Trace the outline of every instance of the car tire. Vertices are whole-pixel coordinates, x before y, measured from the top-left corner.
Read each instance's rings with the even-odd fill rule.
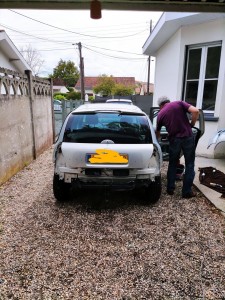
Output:
[[[53,192],[55,197],[58,202],[64,202],[68,200],[69,199],[70,191],[71,184],[70,183],[66,183],[62,180],[60,180],[58,175],[54,174],[53,181]]]
[[[156,178],[155,176],[155,181],[152,181],[150,184],[146,189],[145,187],[144,196],[144,202],[147,204],[153,204],[157,202],[160,199],[162,187],[161,182],[161,176],[157,176]]]

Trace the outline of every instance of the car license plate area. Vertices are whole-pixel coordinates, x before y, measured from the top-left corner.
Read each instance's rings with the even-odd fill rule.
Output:
[[[89,169],[85,169],[85,175],[88,176],[93,176],[97,177],[106,175],[107,176],[121,177],[125,177],[129,176],[129,170],[127,169],[107,169],[91,168],[87,168]]]
[[[97,155],[96,153],[90,153],[92,154],[87,154],[86,157],[86,162],[92,164],[128,164],[129,159],[128,158],[128,154],[119,154],[123,159],[122,161],[120,160],[115,159],[115,160],[108,157],[103,157],[103,158],[98,160],[98,161],[93,162],[92,158],[93,159],[95,159]]]

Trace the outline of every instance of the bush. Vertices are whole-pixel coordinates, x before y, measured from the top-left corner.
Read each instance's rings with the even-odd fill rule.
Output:
[[[66,98],[64,94],[54,94],[53,98],[57,100],[66,100]]]
[[[89,96],[88,98],[90,102],[93,102],[95,98],[94,96]]]
[[[72,91],[66,94],[66,99],[69,100],[80,100],[81,98],[81,93],[79,92]]]
[[[74,90],[74,88],[70,87],[68,87],[66,88],[70,91],[68,92],[73,92]]]

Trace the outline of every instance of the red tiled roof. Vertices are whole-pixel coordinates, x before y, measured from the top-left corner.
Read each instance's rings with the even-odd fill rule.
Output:
[[[135,86],[135,77],[112,77],[114,81],[118,84],[122,84],[126,86]],[[95,85],[97,85],[98,81],[100,77],[84,77],[84,85],[85,89],[87,89],[92,90]],[[75,86],[75,88],[79,90],[81,87],[81,85],[80,78]]]

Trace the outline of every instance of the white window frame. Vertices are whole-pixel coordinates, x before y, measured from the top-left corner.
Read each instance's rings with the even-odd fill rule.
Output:
[[[186,83],[192,81],[196,81],[196,79],[187,79],[188,72],[189,54],[189,50],[198,49],[202,49],[201,56],[200,69],[198,83],[198,87],[196,103],[196,107],[201,109],[202,107],[203,98],[204,86],[205,81],[216,80],[217,80],[218,83],[219,77],[219,71],[218,73],[218,77],[216,78],[205,79],[205,73],[206,69],[207,57],[208,49],[211,47],[221,46],[222,48],[222,43],[221,41],[218,41],[214,42],[187,46],[187,58],[185,64],[185,77],[184,86],[183,99],[187,98],[186,97]],[[213,110],[207,110],[206,113],[212,113],[215,111]],[[215,106],[216,104],[216,98],[215,100]]]

